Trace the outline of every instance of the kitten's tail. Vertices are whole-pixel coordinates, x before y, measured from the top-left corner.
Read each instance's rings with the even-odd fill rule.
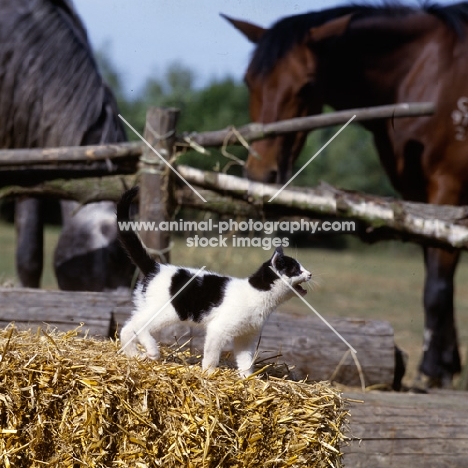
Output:
[[[140,269],[144,276],[155,271],[157,263],[149,255],[135,231],[131,228],[130,224],[127,224],[127,229],[123,229],[125,224],[130,222],[129,211],[131,203],[139,191],[139,187],[136,186],[124,193],[117,205],[117,226],[118,238],[134,264]]]

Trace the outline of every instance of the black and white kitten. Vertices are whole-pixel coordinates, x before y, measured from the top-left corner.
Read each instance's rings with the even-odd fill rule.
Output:
[[[137,347],[138,342],[147,350],[143,356],[156,360],[159,356],[159,347],[152,335],[165,327],[180,321],[189,321],[193,324],[204,327],[206,333],[202,365],[203,369],[211,371],[218,365],[221,351],[229,342],[233,342],[234,353],[238,369],[243,376],[251,375],[255,349],[263,326],[267,318],[278,306],[295,294],[287,284],[303,295],[307,292],[299,285],[311,279],[311,273],[303,268],[297,261],[284,255],[281,248],[277,248],[270,259],[248,278],[243,279],[220,275],[216,273],[155,262],[148,254],[134,230],[119,230],[119,238],[131,259],[145,276],[137,285],[134,292],[134,310],[131,319],[126,323],[121,332],[122,350],[128,355],[133,356],[142,354]],[[129,222],[129,210],[131,202],[138,192],[138,186],[124,193],[117,206],[117,222]],[[199,276],[186,285],[199,272]]]

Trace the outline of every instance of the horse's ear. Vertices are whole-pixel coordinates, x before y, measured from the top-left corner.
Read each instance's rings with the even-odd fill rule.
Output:
[[[309,43],[316,43],[329,38],[341,36],[345,32],[347,28],[352,15],[346,15],[330,21],[320,26],[309,29]]]
[[[231,18],[223,14],[219,14],[229,22],[247,38],[251,42],[257,44],[265,31],[265,29],[261,27],[248,22]]]

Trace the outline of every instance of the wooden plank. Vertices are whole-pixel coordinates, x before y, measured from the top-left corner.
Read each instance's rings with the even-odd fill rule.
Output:
[[[128,294],[79,292],[50,291],[22,288],[0,288],[0,326],[4,327],[13,321],[17,327],[21,329],[52,326],[64,331],[73,329],[83,323],[83,333],[87,332],[92,335],[101,336],[109,336],[110,325],[113,312],[116,307],[130,303]]]
[[[317,317],[295,315],[283,312],[275,312],[264,326],[258,350],[259,360],[280,355],[273,361],[284,362],[290,367],[294,367],[293,374],[298,379],[308,378],[312,380],[327,380],[335,373],[334,381],[360,387],[359,373],[346,345],[324,324]],[[382,384],[390,386],[393,382],[395,361],[394,354],[394,331],[388,322],[356,319],[329,319],[330,324],[357,350],[357,358],[363,370],[366,385]],[[189,347],[194,351],[203,349],[204,333],[198,328],[192,328],[184,324],[166,328],[158,337],[161,342],[172,345],[176,342],[182,344],[191,339]],[[113,331],[117,324],[122,325],[130,315],[121,309],[114,316]]]
[[[116,176],[76,179],[58,179],[26,187],[19,185],[9,185],[2,188],[0,182],[0,198],[24,196],[30,196],[38,198],[48,198],[69,200],[73,200],[83,204],[102,201],[118,201],[125,190],[136,184],[137,179],[137,175],[121,175]]]
[[[396,455],[378,454],[364,454],[348,455],[344,457],[344,461],[346,467],[355,468],[407,468],[467,468],[467,454],[445,453],[439,454],[421,453],[417,455],[413,454]]]
[[[263,331],[261,345],[264,350],[280,351],[286,363],[295,366],[295,372],[302,378],[308,377],[312,380],[329,379],[347,352],[347,357],[342,364],[335,377],[336,381],[345,382],[349,385],[361,385],[358,370],[347,346],[322,322],[314,316],[296,316],[289,314],[273,314],[265,326]],[[329,319],[329,323],[357,350],[357,358],[363,370],[366,385],[384,384],[392,385],[394,373],[394,339],[393,330],[388,322],[348,319]]]
[[[141,156],[143,149],[143,144],[140,142],[122,142],[122,143],[99,145],[69,147],[47,148],[38,148],[7,150],[0,150],[0,167],[32,166],[37,164],[58,165],[65,163],[76,162],[87,163],[102,160],[109,160],[122,158],[135,160]]]
[[[69,182],[67,184],[59,183],[62,185],[73,185],[73,181],[81,179],[104,177],[115,175],[122,175],[120,176],[135,174],[137,167],[134,161],[119,160],[117,163],[107,163],[102,161],[98,161],[91,163],[73,163],[54,168],[50,166],[38,165],[31,169],[22,167],[12,168],[0,168],[0,187],[5,187],[10,191],[19,191],[22,186],[26,195],[29,186],[36,185],[40,186],[35,188],[31,191],[40,191],[41,185],[49,181],[54,181],[52,185],[57,186],[56,179],[63,179]],[[44,187],[47,188],[47,183]],[[90,195],[92,195],[91,189]]]
[[[362,400],[362,403],[354,402],[350,404],[349,432],[351,439],[349,446],[343,448],[345,466],[356,468],[371,466],[377,468],[411,466],[411,468],[442,467],[466,468],[468,459],[468,400],[465,392],[441,392],[434,394],[405,394],[372,392],[367,394],[357,393],[344,393],[345,397],[355,400]]]

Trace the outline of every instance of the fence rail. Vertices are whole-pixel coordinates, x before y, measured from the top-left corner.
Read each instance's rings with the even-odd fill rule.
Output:
[[[237,129],[236,133],[242,136],[248,142],[271,136],[289,133],[297,131],[308,131],[319,128],[346,123],[352,116],[356,115],[355,121],[362,121],[386,118],[396,118],[420,116],[427,116],[434,113],[434,105],[430,103],[403,103],[394,105],[380,106],[369,108],[349,110],[307,117],[291,119],[269,124],[252,123]],[[68,163],[86,163],[109,160],[122,159],[138,159],[142,155],[145,145],[140,142],[129,142],[125,143],[88,146],[33,149],[0,150],[0,171],[5,168],[23,170],[23,166],[46,165],[55,166]],[[233,132],[234,126],[223,130],[198,133],[190,133],[176,136],[175,140],[177,144],[187,144],[191,142],[201,146],[218,147],[228,144],[233,145],[240,144],[239,140]]]
[[[199,133],[191,133],[178,139],[183,142],[192,142],[204,147],[217,147],[227,144],[231,145],[240,144],[238,135],[248,142],[284,134],[301,131],[308,131],[346,123],[355,115],[355,122],[379,119],[424,116],[429,116],[435,112],[434,103],[402,103],[398,104],[355,109],[304,117],[300,117],[267,124],[251,123],[240,128],[234,133],[232,127],[224,130]]]

